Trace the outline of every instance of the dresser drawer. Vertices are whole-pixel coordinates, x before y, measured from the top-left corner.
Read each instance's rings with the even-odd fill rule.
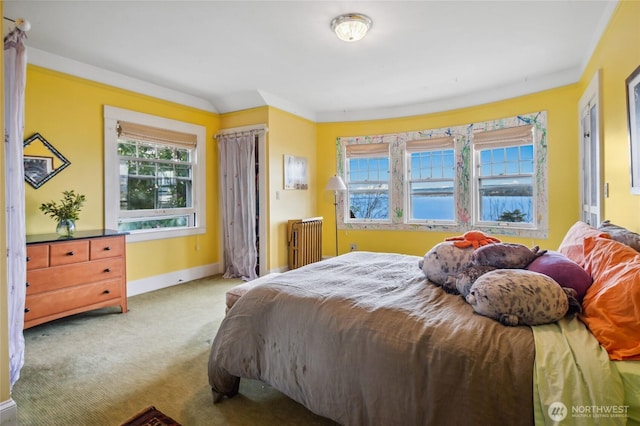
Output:
[[[70,315],[107,306],[119,306],[123,314],[127,311],[126,276],[126,245],[125,234],[118,234],[108,230],[78,232],[75,237],[52,239],[50,234],[27,236],[27,259],[25,314],[24,329],[28,328]]]
[[[125,250],[125,241],[123,237],[112,237],[108,238],[103,238],[95,239],[90,241],[90,260],[114,257],[119,257],[123,255]]]
[[[119,298],[122,296],[122,287],[120,279],[66,288],[42,294],[27,296],[25,303],[25,322],[52,315],[65,311],[69,312],[81,308]]]
[[[27,295],[40,293],[55,290],[66,287],[123,277],[125,273],[125,262],[123,258],[108,258],[85,263],[73,264],[28,271],[27,276]]]
[[[26,264],[27,270],[45,268],[49,266],[49,244],[41,244],[39,245],[28,245],[26,250],[27,254]]]
[[[82,241],[76,241],[51,244],[50,247],[50,267],[88,261],[89,259],[89,240],[84,240]]]

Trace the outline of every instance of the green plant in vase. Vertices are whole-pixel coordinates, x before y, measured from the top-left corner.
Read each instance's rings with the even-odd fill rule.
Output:
[[[52,201],[41,204],[40,209],[42,211],[58,222],[56,230],[57,233],[62,236],[72,236],[75,231],[75,223],[79,218],[79,213],[83,205],[86,200],[85,195],[78,194],[73,190],[68,191],[63,191],[63,198],[59,203]]]

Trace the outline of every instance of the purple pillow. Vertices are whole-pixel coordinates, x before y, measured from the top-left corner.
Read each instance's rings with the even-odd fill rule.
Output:
[[[552,278],[563,287],[573,288],[577,293],[577,300],[581,302],[587,290],[591,285],[593,281],[591,276],[581,267],[576,263],[561,253],[554,251],[547,251],[544,255],[540,256],[528,265],[525,269],[543,274]]]

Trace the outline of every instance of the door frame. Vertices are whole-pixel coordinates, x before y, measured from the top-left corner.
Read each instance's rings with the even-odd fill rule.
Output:
[[[580,219],[588,223],[585,213],[595,214],[597,223],[590,223],[594,228],[598,226],[602,220],[604,211],[604,200],[608,195],[607,184],[603,183],[604,179],[603,171],[602,116],[602,103],[600,87],[601,83],[601,71],[597,70],[591,81],[583,93],[578,103],[578,116],[579,172],[579,211]],[[587,203],[592,206],[591,191],[585,195],[585,182],[591,183],[595,180],[597,188],[596,192],[597,202],[595,209],[587,208]],[[585,129],[583,118],[586,114],[590,114],[595,107],[595,121],[597,128],[594,132],[589,125],[589,129]],[[595,164],[597,169],[595,178],[591,175],[592,171],[585,167],[585,161],[590,160],[592,155],[596,155]],[[597,138],[596,144],[585,143],[585,137]],[[595,153],[590,149],[595,147]]]
[[[258,194],[258,214],[259,216],[258,227],[259,273],[259,277],[269,273],[268,231],[267,224],[268,222],[267,183],[267,135],[268,129],[266,124],[261,124],[224,129],[219,130],[216,136],[251,131],[257,131],[258,141],[257,140],[258,152],[258,184],[257,188]],[[226,267],[224,260],[224,238],[219,238],[220,271],[225,271]],[[223,220],[222,215],[219,215],[219,230],[223,233]],[[218,211],[222,212],[222,194],[220,191],[219,196],[219,207]]]

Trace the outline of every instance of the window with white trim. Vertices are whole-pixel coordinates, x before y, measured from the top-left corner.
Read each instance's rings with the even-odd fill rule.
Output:
[[[479,225],[492,225],[530,227],[535,226],[534,163],[533,126],[521,126],[484,132],[475,134],[473,142],[475,168],[474,173],[475,188],[474,193],[474,222]]]
[[[449,137],[424,140],[408,141],[405,148],[407,177],[406,181],[407,222],[446,222],[453,223],[455,219],[455,160],[454,139]]]
[[[337,137],[337,171],[350,185],[348,191],[339,193],[338,229],[421,230],[462,233],[475,228],[491,234],[538,238],[548,238],[548,226],[547,117],[546,110],[488,121],[402,133],[341,137]],[[365,192],[381,191],[386,199],[384,219],[359,218],[351,210],[360,200],[354,196],[358,189]],[[382,170],[388,166],[389,170],[384,176],[384,185],[375,186],[375,170]],[[377,158],[384,163],[377,164],[372,158]],[[363,163],[356,162],[361,158],[368,160]],[[356,170],[364,172],[355,175]]]
[[[205,129],[201,126],[111,107],[105,107],[105,227],[131,233],[129,240],[146,240],[188,235],[205,232],[205,209],[206,203],[204,187]]]
[[[346,147],[346,164],[347,208],[350,220],[388,221],[390,212],[389,181],[390,174],[389,167],[389,145],[384,144],[373,144],[351,145]]]

